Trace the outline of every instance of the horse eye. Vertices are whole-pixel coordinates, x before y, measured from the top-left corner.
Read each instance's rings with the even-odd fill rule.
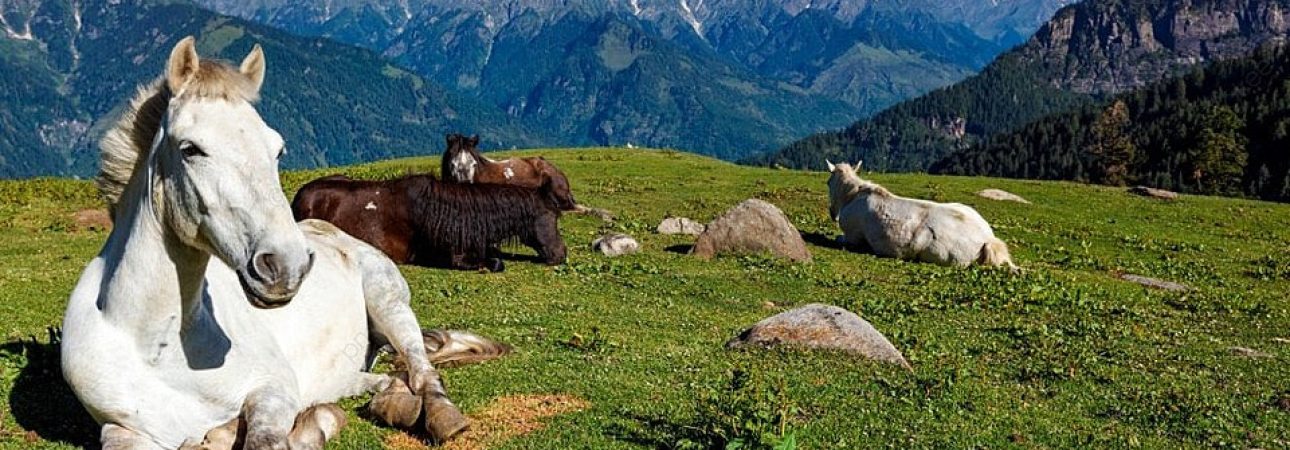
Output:
[[[199,147],[195,144],[189,141],[181,141],[179,145],[179,149],[187,159],[198,156],[207,156],[207,154]]]
[[[286,153],[286,149],[285,146],[279,149],[275,157],[275,159],[279,159]]]

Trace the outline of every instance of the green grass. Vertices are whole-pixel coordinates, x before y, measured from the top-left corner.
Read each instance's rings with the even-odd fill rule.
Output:
[[[827,216],[825,177],[822,173],[746,168],[678,152],[590,149],[538,151],[567,172],[580,202],[613,211],[620,219],[610,227],[589,216],[565,216],[561,228],[571,250],[568,264],[556,269],[516,260],[505,273],[488,275],[411,267],[402,269],[413,290],[414,307],[426,326],[467,328],[515,345],[516,353],[496,362],[444,371],[448,391],[469,414],[503,396],[534,393],[572,394],[591,403],[589,410],[555,417],[545,429],[504,442],[500,448],[670,448],[709,444],[743,431],[792,436],[799,448],[1124,448],[1285,448],[1290,445],[1290,345],[1278,339],[1290,337],[1290,205],[1192,195],[1171,203],[1130,196],[1119,189],[1064,183],[875,173],[872,178],[902,195],[971,204],[991,221],[1025,271],[1021,276],[983,269],[954,269],[882,258],[811,244],[816,262],[799,266],[762,257],[724,257],[706,263],[674,251],[693,238],[655,235],[652,228],[668,213],[707,221],[744,198],[757,197],[778,205],[802,231],[820,243],[838,232]],[[0,330],[9,342],[0,353],[0,447],[68,446],[96,438],[58,378],[53,352],[48,346],[18,342],[58,325],[71,286],[107,235],[75,229],[70,214],[98,204],[90,183],[70,180],[0,181]],[[767,300],[783,307],[825,301],[857,312],[883,331],[913,364],[913,372],[833,354],[778,351],[728,352],[721,345],[744,327],[777,311],[763,308]],[[644,247],[639,255],[607,260],[587,248],[596,235],[611,230],[634,235]],[[374,448],[391,432],[355,414],[332,448]],[[437,161],[427,158],[370,164],[338,170],[366,178],[437,169]],[[1190,284],[1191,293],[1152,291],[1114,278],[1121,271]],[[1025,205],[976,198],[973,192],[988,187],[1006,189],[1035,202]],[[337,170],[285,174],[288,192],[314,177]],[[1248,347],[1271,355],[1257,359],[1234,355],[1228,347]],[[358,411],[365,399],[344,402],[349,411]]]

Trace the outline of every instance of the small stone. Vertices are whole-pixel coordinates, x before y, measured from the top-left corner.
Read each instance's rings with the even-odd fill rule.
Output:
[[[779,307],[773,302],[769,301],[765,301],[762,305],[763,309],[769,310],[773,310]]]
[[[1119,278],[1123,280],[1139,284],[1147,287],[1169,291],[1178,292],[1184,292],[1192,290],[1189,286],[1182,284],[1138,275],[1128,274],[1120,274]]]
[[[980,197],[993,200],[1018,202],[1025,204],[1030,204],[1031,202],[1015,194],[999,189],[986,189],[975,193]]]
[[[1176,192],[1143,186],[1135,186],[1128,189],[1129,193],[1142,196],[1165,200],[1176,200],[1180,197]]]
[[[1246,347],[1237,346],[1233,346],[1228,348],[1231,353],[1237,356],[1249,358],[1267,358],[1273,355]]]
[[[877,330],[869,323],[852,312],[835,306],[820,304],[811,304],[775,315],[759,322],[726,343],[727,349],[736,349],[751,346],[771,347],[783,345],[806,348],[838,350],[868,359],[895,364],[910,369],[909,364],[900,352]]]
[[[784,214],[773,204],[757,199],[748,199],[735,206],[708,225],[707,229],[698,237],[691,253],[703,259],[709,259],[720,254],[754,254],[767,252],[775,256],[801,262],[810,262],[812,257],[800,233]]]
[[[656,227],[656,231],[660,234],[669,235],[683,234],[696,236],[702,234],[707,227],[703,224],[684,217],[667,217]]]
[[[635,239],[628,235],[622,234],[607,234],[593,241],[592,246],[593,250],[598,251],[609,257],[613,257],[637,253],[639,250],[639,244]]]

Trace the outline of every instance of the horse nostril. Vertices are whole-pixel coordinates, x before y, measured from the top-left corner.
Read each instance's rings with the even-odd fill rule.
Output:
[[[252,275],[262,282],[276,282],[280,277],[282,273],[283,264],[279,255],[272,253],[262,253],[254,256]]]

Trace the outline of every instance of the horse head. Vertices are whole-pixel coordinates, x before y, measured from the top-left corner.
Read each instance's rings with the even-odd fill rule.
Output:
[[[477,135],[469,137],[456,133],[446,135],[446,149],[441,160],[441,179],[459,182],[473,182],[476,166],[482,164],[483,158],[477,148],[480,139]]]
[[[835,164],[826,159],[826,164],[830,174],[827,184],[829,189],[830,204],[829,211],[831,219],[838,220],[841,208],[853,198],[855,193],[863,182],[857,175],[857,171],[862,165],[862,161],[858,161],[854,167],[846,162]]]
[[[542,157],[532,160],[538,171],[544,179],[541,189],[547,194],[555,205],[559,210],[568,211],[575,210],[578,206],[572,192],[571,187],[567,178],[559,169]]]
[[[314,255],[294,221],[277,173],[278,160],[284,151],[284,139],[264,122],[254,107],[265,76],[265,56],[258,44],[238,66],[198,58],[192,36],[181,40],[172,51],[162,79],[171,96],[149,154],[157,183],[157,212],[169,233],[187,246],[215,256],[234,269],[251,305],[262,308],[284,307],[291,300],[314,263]]]

